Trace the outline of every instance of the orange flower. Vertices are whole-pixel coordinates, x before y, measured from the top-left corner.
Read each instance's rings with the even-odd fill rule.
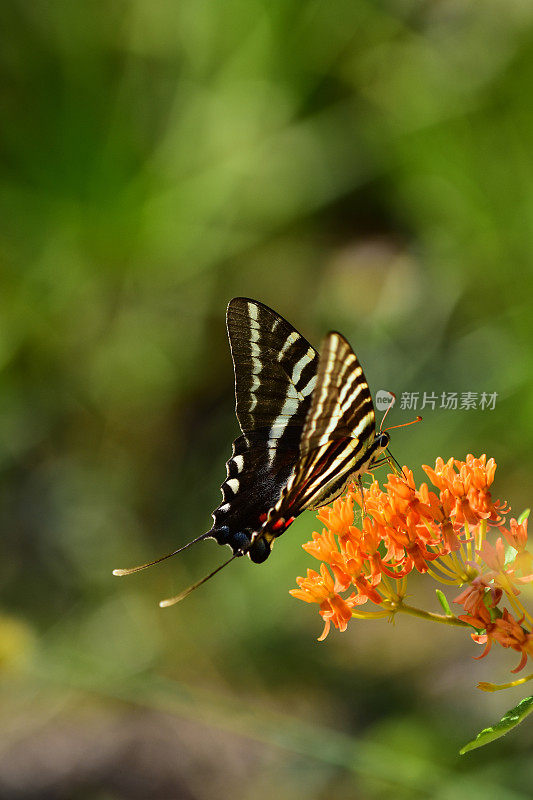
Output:
[[[348,493],[345,498],[339,498],[334,501],[331,507],[325,506],[320,509],[317,514],[317,519],[321,521],[331,530],[335,530],[338,536],[348,531],[354,520],[354,512],[353,508],[354,502],[354,497]]]
[[[300,588],[299,590],[293,589],[290,593],[294,596],[307,602],[316,602],[320,603],[331,595],[335,593],[334,581],[325,564],[321,564],[320,573],[318,573],[314,570],[308,569],[306,578],[301,577],[297,578],[297,582]]]
[[[417,488],[411,471],[404,467],[401,474],[389,475],[384,489],[374,480],[363,496],[351,486],[346,496],[319,511],[318,518],[325,527],[302,547],[321,562],[320,573],[308,569],[306,578],[297,578],[298,588],[291,591],[292,595],[307,602],[316,602],[325,624],[321,639],[326,637],[332,624],[343,632],[352,616],[373,618],[388,616],[402,610],[423,617],[451,624],[466,623],[477,630],[470,634],[475,641],[486,646],[480,658],[486,655],[495,641],[522,654],[516,671],[522,668],[533,651],[533,618],[522,606],[517,585],[533,581],[533,556],[527,551],[527,523],[510,519],[509,530],[504,527],[502,516],[508,512],[507,504],[493,499],[490,492],[496,469],[495,459],[477,458],[469,454],[465,461],[436,459],[435,468],[423,467],[437,491],[424,482]],[[467,586],[453,601],[464,608],[464,614],[441,616],[405,605],[405,578],[415,569],[447,585]],[[517,554],[510,558],[501,536],[493,543],[486,538],[491,525],[496,526]],[[518,621],[508,610],[499,607],[503,599],[508,600],[513,610],[522,616]],[[364,611],[359,608],[370,601],[379,607],[377,611]],[[354,510],[358,507],[365,512],[357,526]]]
[[[325,564],[320,566],[320,574],[313,570],[308,569],[306,578],[301,577],[297,578],[299,589],[290,590],[291,595],[306,602],[319,604],[319,612],[325,622],[325,626],[319,641],[325,639],[329,631],[331,623],[341,631],[345,630],[352,615],[352,610],[355,603],[355,596],[346,599],[336,593],[334,581]]]
[[[495,546],[493,546],[485,539],[480,550],[476,551],[488,567],[495,573],[497,573],[505,571],[505,549],[502,538],[500,536],[496,542]]]
[[[524,550],[527,544],[528,535],[527,530],[528,522],[527,517],[521,524],[515,519],[511,517],[510,524],[510,532],[503,528],[501,529],[510,545],[516,550],[519,551]]]
[[[526,550],[518,554],[514,559],[506,563],[506,556],[505,547],[502,539],[500,536],[493,547],[487,540],[483,541],[481,549],[476,551],[480,556],[490,570],[486,577],[504,590],[509,595],[517,595],[521,593],[515,584],[524,584],[533,581],[533,573],[520,577],[515,574],[517,566],[530,566],[529,561],[529,554]],[[525,561],[520,560],[525,557]]]
[[[321,534],[314,532],[312,541],[308,542],[303,545],[304,550],[317,559],[331,564],[341,562],[342,559],[334,533],[324,528]]]
[[[506,513],[506,506],[498,501],[493,502],[489,488],[493,481],[496,467],[494,459],[487,461],[484,454],[478,459],[468,453],[465,463],[451,458],[446,463],[440,458],[436,459],[435,470],[424,464],[424,470],[432,482],[441,492],[441,500],[453,506],[452,514],[455,519],[455,523],[461,525],[475,525],[484,519],[496,524],[502,521],[502,514]]]
[[[482,658],[486,656],[490,650],[493,641],[497,641],[505,648],[510,648],[521,653],[521,658],[519,663],[511,672],[516,673],[522,669],[527,662],[528,655],[533,655],[533,634],[529,632],[522,627],[523,617],[518,621],[504,608],[501,618],[497,618],[487,626],[485,634],[477,635],[472,633],[472,638],[477,642],[481,644],[485,644],[484,652],[478,658]]]
[[[452,602],[462,605],[467,613],[464,615],[459,615],[458,618],[479,629],[484,629],[487,625],[491,623],[491,615],[488,608],[495,608],[501,599],[503,592],[502,588],[493,588],[484,578],[480,576],[474,579],[468,587],[458,596]]]
[[[494,629],[492,633],[493,638],[506,648],[510,648],[522,654],[519,664],[511,671],[515,673],[521,670],[526,664],[528,655],[533,655],[533,635],[525,630],[522,626],[523,618],[517,621],[513,617],[505,608],[502,617],[494,621]]]
[[[344,599],[339,594],[334,594],[320,605],[320,614],[325,621],[325,625],[322,633],[317,641],[323,641],[327,636],[329,632],[331,623],[342,632],[346,630],[348,623],[352,616],[352,609],[355,604],[355,595],[353,594],[348,598]]]
[[[516,519],[510,519],[510,526],[511,530],[509,531],[502,527],[500,529],[508,542],[517,552],[513,564],[513,568],[524,576],[528,576],[527,581],[533,580],[533,555],[527,549],[527,518],[522,523],[518,523]],[[526,578],[522,578],[524,582]]]

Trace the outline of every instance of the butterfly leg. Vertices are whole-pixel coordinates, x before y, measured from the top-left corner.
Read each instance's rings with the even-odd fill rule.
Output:
[[[361,505],[362,521],[367,515],[366,508],[364,498],[364,488],[361,476],[359,474],[357,481],[361,497]]]
[[[371,463],[372,470],[376,467],[380,467],[385,465],[386,464],[391,464],[390,458],[387,456],[385,456]]]
[[[372,471],[375,467],[379,467],[387,465],[392,468],[393,472],[406,483],[404,474],[402,469],[398,461],[390,454],[383,457],[372,463]]]
[[[403,471],[402,467],[397,460],[387,448],[387,459],[389,463],[397,473],[400,477],[404,478]]]

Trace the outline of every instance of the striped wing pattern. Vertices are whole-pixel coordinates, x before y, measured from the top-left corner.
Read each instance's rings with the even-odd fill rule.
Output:
[[[277,502],[269,514],[269,528],[293,518],[308,508],[318,508],[330,502],[343,492],[348,482],[366,471],[378,449],[375,433],[375,415],[371,395],[359,361],[344,336],[332,331],[324,339],[320,352],[316,386],[301,437],[299,458]],[[269,530],[262,535],[269,536]]]
[[[222,544],[230,545],[234,553],[246,552],[253,561],[260,562],[268,558],[273,540],[283,533],[297,515],[307,508],[323,505],[341,493],[349,479],[363,472],[375,454],[375,416],[371,397],[361,366],[347,341],[339,333],[330,333],[324,340],[319,354],[287,321],[263,304],[246,298],[234,298],[228,306],[227,325],[235,371],[236,411],[242,434],[234,443],[232,455],[226,465],[227,477],[222,486],[223,503],[213,512],[214,525],[208,534]]]
[[[318,355],[308,342],[282,317],[263,304],[246,298],[235,298],[228,305],[227,326],[235,373],[236,412],[242,434],[234,443],[232,455],[226,465],[227,477],[221,487],[223,502],[213,513],[214,524],[209,534],[221,544],[229,544],[235,552],[248,547],[255,536],[255,542],[248,550],[251,560],[263,561],[271,551],[262,537],[256,538],[270,511],[278,500],[297,462],[302,431],[311,403],[311,398],[317,380]]]
[[[317,384],[302,433],[300,445],[300,455],[304,455],[332,440],[347,437],[354,438],[363,443],[371,441],[375,430],[375,417],[371,395],[361,367],[356,356],[346,339],[340,333],[332,332],[325,337],[321,348],[317,374]]]
[[[235,373],[236,413],[243,435],[253,431],[260,431],[266,439],[282,439],[287,436],[287,428],[298,428],[298,439],[311,402],[311,395],[315,386],[318,363],[318,354],[305,338],[298,333],[285,319],[261,303],[243,298],[235,298],[229,304],[227,314],[227,326]]]

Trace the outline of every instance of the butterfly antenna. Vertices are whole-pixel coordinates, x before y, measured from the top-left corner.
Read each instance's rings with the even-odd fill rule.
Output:
[[[394,404],[396,400],[396,395],[391,392],[387,392],[390,396],[390,400],[384,415],[381,421],[379,432],[381,433],[383,428],[383,424],[390,410]]]
[[[171,598],[165,599],[159,602],[159,607],[168,607],[177,604],[190,594],[196,589],[209,580],[225,567],[231,563],[234,559],[243,555],[243,552],[237,552],[225,562],[224,562],[211,572],[195,583],[190,586],[179,594]]]
[[[205,533],[172,552],[147,563],[127,569],[114,569],[112,574],[116,576],[123,576],[132,574],[138,572],[163,561],[181,552],[196,543],[208,537],[210,533]]]
[[[379,432],[386,432],[390,430],[408,426],[416,423],[422,421],[422,418],[419,414],[415,419],[408,422],[392,426],[384,430],[383,431],[381,427]],[[386,413],[382,421],[382,425],[385,418]]]

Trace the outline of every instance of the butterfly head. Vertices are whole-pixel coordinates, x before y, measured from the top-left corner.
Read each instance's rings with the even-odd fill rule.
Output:
[[[388,462],[394,469],[402,473],[402,467],[392,454],[388,448],[390,442],[390,438],[388,431],[396,428],[403,427],[413,424],[422,420],[422,417],[418,416],[410,422],[390,427],[384,431],[382,428],[376,433],[372,446],[373,450],[370,465],[372,467],[383,464]],[[382,427],[386,413],[381,424]]]
[[[390,441],[388,432],[378,431],[375,435],[373,440],[368,449],[366,455],[366,464],[365,469],[368,470],[376,466],[380,466],[387,461],[389,457],[386,451]]]
[[[377,446],[380,451],[386,449],[390,442],[390,435],[386,432],[380,432],[376,435],[376,439],[375,441]]]

